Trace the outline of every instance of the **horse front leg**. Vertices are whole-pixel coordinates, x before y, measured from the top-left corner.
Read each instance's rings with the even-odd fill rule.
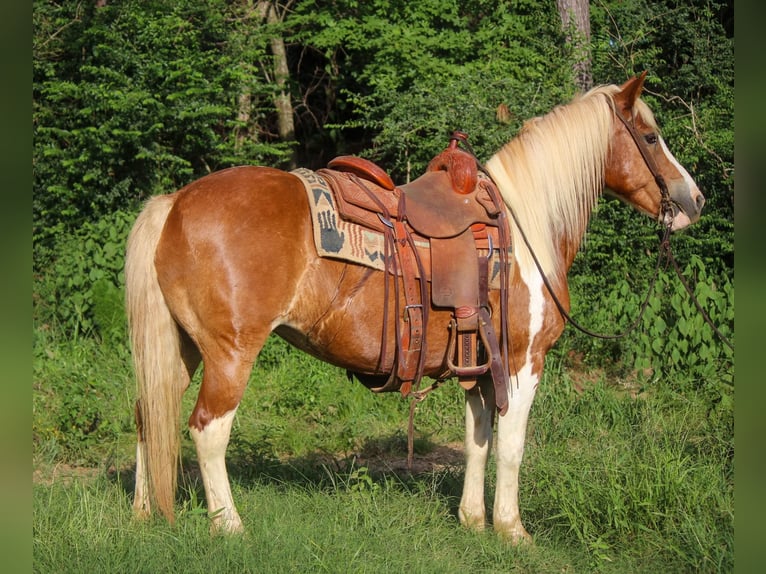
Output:
[[[494,530],[502,537],[515,544],[532,541],[531,537],[522,524],[519,508],[519,471],[523,455],[528,416],[536,391],[540,375],[532,373],[532,365],[528,364],[515,375],[511,377],[512,394],[509,400],[509,408],[505,415],[498,417],[496,465],[497,465],[497,480],[493,513]]]
[[[486,515],[484,499],[485,470],[492,442],[492,432],[495,409],[494,389],[491,378],[482,377],[472,389],[465,392],[466,419],[465,424],[465,449],[466,465],[463,491],[458,513],[461,524],[470,528],[478,530],[485,529]]]

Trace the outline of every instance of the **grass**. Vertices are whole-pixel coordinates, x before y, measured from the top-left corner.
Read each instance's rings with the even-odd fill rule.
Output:
[[[158,519],[139,523],[131,518],[133,448],[131,375],[125,349],[104,347],[89,339],[69,341],[48,331],[35,332],[33,443],[36,472],[33,499],[33,564],[35,572],[387,572],[407,569],[414,572],[727,572],[733,569],[733,423],[730,403],[712,404],[695,381],[654,379],[642,388],[629,388],[597,375],[575,386],[562,361],[550,361],[531,415],[521,482],[522,515],[535,540],[534,547],[510,548],[490,531],[475,534],[460,527],[455,515],[462,488],[462,461],[439,450],[463,439],[462,396],[456,384],[447,384],[418,406],[416,420],[416,459],[434,462],[412,476],[390,469],[405,457],[408,403],[395,395],[374,395],[336,370],[273,340],[255,370],[236,420],[228,457],[234,494],[248,534],[241,537],[211,537],[193,450],[187,436],[184,442],[184,474],[179,492],[175,526]],[[195,392],[186,394],[186,413],[190,411]],[[490,477],[488,497],[495,491]]]

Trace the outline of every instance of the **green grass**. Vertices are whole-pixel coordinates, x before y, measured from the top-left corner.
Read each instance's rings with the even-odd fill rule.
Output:
[[[374,395],[342,373],[272,340],[255,371],[236,420],[228,454],[235,499],[248,532],[242,537],[211,537],[192,444],[184,437],[184,471],[178,496],[176,525],[158,519],[143,523],[131,519],[133,435],[132,426],[132,386],[127,352],[85,339],[69,342],[49,331],[35,332],[33,407],[33,449],[37,475],[33,497],[33,563],[35,572],[387,572],[405,570],[415,572],[730,572],[733,566],[733,423],[731,402],[711,403],[704,385],[694,380],[654,380],[628,390],[618,381],[596,377],[578,393],[561,361],[551,359],[531,415],[521,482],[521,511],[536,546],[511,548],[489,531],[475,534],[460,527],[455,514],[463,485],[460,460],[409,477],[368,461],[405,457],[408,403],[396,395]],[[462,391],[450,382],[419,404],[416,418],[417,456],[427,458],[436,447],[463,439]],[[187,415],[194,401],[197,380],[184,400]],[[491,477],[487,497],[495,492]]]

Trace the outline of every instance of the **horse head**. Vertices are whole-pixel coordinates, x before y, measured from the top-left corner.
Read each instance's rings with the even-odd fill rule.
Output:
[[[646,72],[627,80],[614,94],[612,100],[614,114],[619,121],[614,121],[612,142],[605,170],[605,181],[606,191],[654,218],[674,231],[687,227],[699,219],[705,198],[687,171],[673,156],[663,140],[653,116],[647,105],[640,99]]]

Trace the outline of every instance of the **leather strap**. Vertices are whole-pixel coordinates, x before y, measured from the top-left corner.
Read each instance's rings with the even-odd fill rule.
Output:
[[[424,302],[420,292],[419,285],[420,281],[417,277],[417,270],[416,255],[410,235],[402,221],[397,220],[393,221],[395,245],[401,268],[405,305],[401,318],[406,326],[402,331],[398,358],[397,375],[403,383],[401,389],[402,394],[408,394],[414,381],[419,378],[418,373],[422,355]]]
[[[654,159],[649,152],[643,139],[636,129],[634,123],[625,118],[618,109],[613,109],[615,115],[617,116],[631,136],[655,181],[660,189],[661,195],[661,210],[660,217],[664,218],[666,213],[672,213],[672,206],[668,188],[663,176],[660,174],[659,169]]]

